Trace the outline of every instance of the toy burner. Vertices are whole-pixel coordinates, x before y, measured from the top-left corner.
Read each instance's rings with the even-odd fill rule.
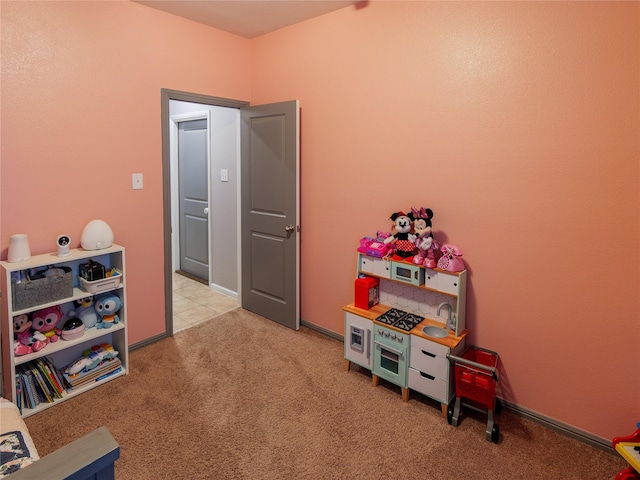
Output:
[[[376,318],[375,321],[408,332],[424,320],[424,317],[403,311],[403,310],[392,308]]]

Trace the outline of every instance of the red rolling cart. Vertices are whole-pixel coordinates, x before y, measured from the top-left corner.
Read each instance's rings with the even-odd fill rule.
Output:
[[[455,377],[456,398],[454,408],[449,408],[448,415],[448,422],[457,428],[462,405],[480,412],[487,413],[488,417],[486,432],[486,439],[497,444],[499,437],[499,426],[494,423],[494,411],[499,414],[500,404],[496,398],[495,391],[498,380],[497,370],[498,354],[493,351],[474,346],[469,346],[460,357],[449,354],[448,358],[454,363]]]

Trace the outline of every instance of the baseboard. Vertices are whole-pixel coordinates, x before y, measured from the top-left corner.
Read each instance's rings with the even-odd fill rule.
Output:
[[[577,440],[613,454],[616,454],[611,445],[611,440],[597,436],[558,421],[554,419],[506,400],[500,399],[504,408],[517,415],[539,424],[557,432],[563,435]],[[337,340],[344,342],[344,336],[305,321],[301,319],[301,324],[308,328],[317,331]]]
[[[301,325],[305,327],[323,334],[329,337],[333,338],[342,342],[344,342],[344,336],[323,328],[316,325],[308,322],[302,319],[301,320]]]
[[[238,300],[238,293],[221,286],[210,282],[209,286],[211,289],[217,292]]]
[[[611,453],[615,453],[611,445],[611,441],[602,437],[597,436],[563,423],[534,411],[505,400],[500,399],[503,406],[510,411],[515,414],[551,429],[566,436],[580,441],[602,450],[607,451]]]
[[[154,343],[165,338],[169,337],[169,335],[165,332],[164,332],[160,334],[130,345],[128,349],[130,351],[132,351]]]

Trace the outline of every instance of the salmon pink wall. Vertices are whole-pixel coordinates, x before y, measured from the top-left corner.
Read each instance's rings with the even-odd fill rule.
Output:
[[[640,3],[588,2],[370,2],[363,8],[347,8],[250,41],[129,2],[0,2],[1,41],[0,251],[4,259],[10,233],[28,232],[34,254],[53,250],[56,235],[69,232],[77,247],[82,229],[91,218],[103,218],[113,227],[117,242],[127,246],[129,336],[131,344],[164,333],[160,88],[168,88],[261,103],[299,98],[302,108],[302,319],[341,334],[342,306],[352,301],[357,239],[391,226],[386,217],[394,210],[423,205],[433,208],[436,237],[459,245],[469,268],[468,324],[471,343],[498,350],[502,359],[501,396],[519,405],[605,439],[632,430],[639,417],[639,249],[638,218]],[[144,191],[130,190],[133,172],[144,173]]]
[[[436,239],[459,246],[469,267],[468,319],[469,343],[496,350],[502,359],[500,395],[519,406],[596,436],[607,438],[633,431],[640,416],[639,239],[639,167],[640,3],[630,2],[370,2],[362,8],[351,7],[252,40],[252,104],[300,99],[302,114],[302,238],[302,319],[328,330],[342,334],[342,307],[352,301],[358,239],[392,227],[387,218],[393,212],[421,206],[433,208]]]
[[[130,2],[1,2],[2,31],[2,113],[0,245],[4,259],[10,234],[28,233],[33,254],[54,251],[56,237],[61,233],[69,233],[76,248],[83,228],[92,218],[101,218],[112,226],[116,243],[126,246],[129,339],[132,344],[165,332],[161,113],[161,87],[237,99],[249,99],[250,44],[248,40]],[[144,189],[132,191],[131,173],[144,174]]]

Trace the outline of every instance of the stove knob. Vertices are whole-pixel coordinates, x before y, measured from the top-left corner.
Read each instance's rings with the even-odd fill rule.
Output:
[[[384,332],[384,336],[388,338],[390,335],[390,333],[388,332]]]
[[[391,334],[391,339],[396,339],[396,334],[394,333]]]
[[[381,335],[383,335],[383,329],[381,328],[378,329],[378,334]]]
[[[398,338],[397,338],[400,343],[404,342],[403,341],[403,337],[400,335],[398,335]]]

